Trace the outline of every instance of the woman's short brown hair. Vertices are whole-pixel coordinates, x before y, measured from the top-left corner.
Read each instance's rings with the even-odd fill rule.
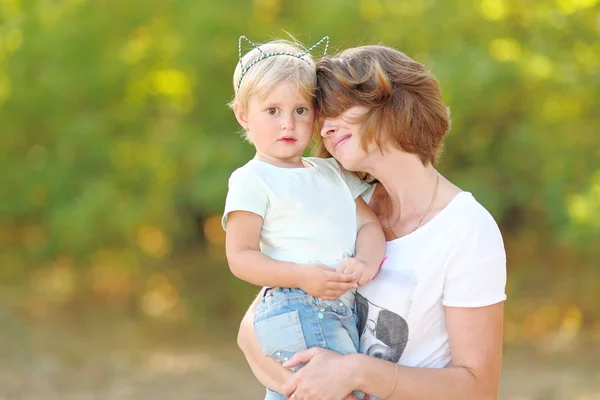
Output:
[[[438,81],[425,67],[398,50],[380,45],[368,45],[345,50],[337,56],[323,58],[317,64],[317,85],[315,101],[320,118],[335,117],[354,106],[363,106],[369,110],[358,122],[362,124],[361,133],[362,146],[366,150],[369,144],[374,141],[381,149],[391,144],[409,153],[417,154],[424,165],[429,163],[435,164],[442,149],[443,139],[450,128],[449,112],[442,99]],[[317,148],[321,143],[317,139]]]

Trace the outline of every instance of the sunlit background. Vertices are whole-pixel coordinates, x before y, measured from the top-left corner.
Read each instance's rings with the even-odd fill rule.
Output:
[[[600,6],[596,0],[376,0],[232,1],[0,0],[0,399],[208,399],[261,398],[262,391],[234,344],[238,322],[258,289],[233,277],[226,266],[220,220],[229,173],[252,157],[252,148],[239,137],[239,128],[226,104],[232,97],[232,73],[237,61],[237,37],[243,34],[258,42],[291,34],[308,45],[329,34],[332,50],[381,42],[398,48],[430,67],[439,80],[454,123],[440,167],[442,173],[465,190],[471,191],[499,222],[508,248],[508,279],[505,328],[505,358],[501,394],[502,400],[600,399]]]

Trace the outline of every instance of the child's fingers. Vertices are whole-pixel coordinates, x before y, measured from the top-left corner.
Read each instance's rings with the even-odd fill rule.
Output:
[[[333,282],[329,281],[331,282],[327,282],[326,286],[327,290],[334,290],[343,292],[356,288],[357,284],[358,283],[354,281],[350,282]]]
[[[357,279],[356,279],[359,285],[362,285],[368,282],[368,274],[364,271],[360,272],[356,272],[355,274],[357,277]]]
[[[325,295],[321,297],[321,299],[326,300],[335,300],[341,297],[346,291],[330,290],[328,291],[327,291]]]
[[[346,291],[344,290],[331,289],[327,289],[319,298],[323,300],[335,300],[341,297]]]
[[[343,273],[347,266],[347,264],[345,260],[343,260],[336,266],[336,270],[337,272],[341,272]]]
[[[326,275],[326,280],[332,282],[350,282],[356,279],[356,277],[352,274],[348,274],[341,272],[329,271],[325,271]]]
[[[337,266],[336,271],[338,272],[346,274],[351,274],[355,272],[355,267],[350,263],[343,261]]]

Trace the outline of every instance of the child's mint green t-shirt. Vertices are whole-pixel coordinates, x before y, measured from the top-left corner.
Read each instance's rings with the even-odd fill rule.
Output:
[[[301,264],[319,262],[334,268],[342,258],[354,255],[357,230],[357,222],[355,201],[369,186],[354,174],[345,170],[332,158],[305,158],[313,167],[299,168],[281,168],[262,161],[252,160],[232,173],[229,182],[229,186],[222,223],[224,229],[226,229],[228,214],[234,211],[245,211],[255,213],[263,218],[260,242],[260,251],[274,259]]]

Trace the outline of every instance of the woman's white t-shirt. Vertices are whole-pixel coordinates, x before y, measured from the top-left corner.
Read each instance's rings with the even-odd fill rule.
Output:
[[[445,320],[444,307],[479,307],[494,304],[505,300],[506,268],[506,258],[502,237],[498,227],[490,213],[467,192],[460,192],[446,207],[427,223],[409,235],[387,242],[386,251],[387,258],[374,280],[359,289],[356,298],[360,324],[359,328],[361,352],[407,366],[441,368],[452,362]],[[363,195],[368,202],[373,190]]]

